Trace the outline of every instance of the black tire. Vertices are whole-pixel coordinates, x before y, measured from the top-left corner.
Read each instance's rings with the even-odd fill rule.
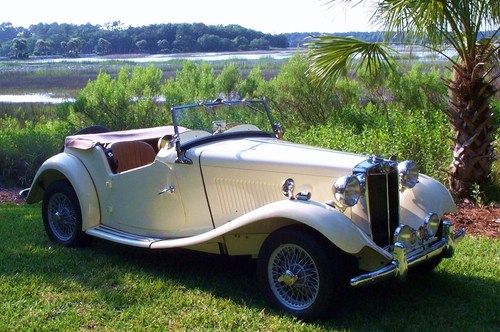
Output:
[[[424,275],[430,273],[440,264],[442,260],[442,256],[438,256],[425,261],[425,262],[415,266],[412,270],[413,274],[418,275]]]
[[[49,185],[44,194],[42,205],[42,216],[45,230],[51,241],[57,244],[65,246],[79,246],[87,243],[87,236],[82,230],[82,216],[79,201],[73,188],[67,181],[56,181]]]
[[[345,257],[326,240],[304,229],[285,228],[270,235],[264,243],[260,251],[257,266],[257,273],[258,281],[264,296],[271,306],[305,320],[311,320],[325,317],[334,308],[339,296],[346,287],[348,271]]]

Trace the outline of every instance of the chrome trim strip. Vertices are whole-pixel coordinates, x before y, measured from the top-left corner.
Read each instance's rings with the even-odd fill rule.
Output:
[[[464,237],[465,233],[465,229],[460,229],[456,232],[452,234],[452,227],[444,227],[443,232],[443,238],[422,251],[414,252],[407,255],[405,252],[400,250],[402,244],[398,243],[395,244],[394,258],[390,263],[377,270],[354,277],[350,281],[350,285],[354,287],[366,286],[367,285],[394,277],[401,279],[405,279],[407,268],[420,264],[427,260],[442,254],[446,258],[450,258],[453,254],[454,244],[459,242]],[[444,223],[448,223],[446,220]]]
[[[161,239],[140,236],[108,227],[103,225],[98,226],[87,230],[85,233],[96,237],[115,242],[136,247],[149,248],[152,243]]]

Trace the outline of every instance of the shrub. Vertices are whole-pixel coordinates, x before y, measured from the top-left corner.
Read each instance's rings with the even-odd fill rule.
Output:
[[[260,65],[253,68],[245,79],[239,82],[237,89],[240,96],[244,98],[252,98],[250,99],[262,97],[261,90],[267,83],[264,79]]]
[[[131,69],[123,66],[115,79],[105,72],[100,72],[95,80],[88,83],[78,96],[74,108],[76,112],[82,114],[88,120],[88,124],[100,124],[116,130],[156,126],[165,122],[167,115],[164,108],[159,102],[162,74],[161,70],[153,66],[148,67],[135,67]]]
[[[186,61],[183,64],[182,69],[178,71],[174,77],[166,81],[161,90],[164,96],[165,96],[167,108],[170,108],[172,105],[200,100],[213,99],[216,94],[215,83],[215,78],[212,67],[207,63],[195,64],[194,62]]]
[[[29,186],[36,172],[42,163],[51,156],[57,153],[61,149],[64,138],[75,130],[66,122],[57,120],[40,123],[26,122],[22,127],[17,120],[11,118],[0,119],[0,168],[2,171],[0,175],[1,180],[20,186]]]
[[[433,67],[427,70],[424,68],[424,64],[420,62],[416,62],[409,71],[403,72],[400,71],[396,74],[391,75],[388,81],[389,88],[394,97],[394,101],[402,107],[406,109],[422,109],[439,108],[444,109],[446,100],[446,87],[441,78],[443,74],[437,68]]]
[[[241,80],[241,74],[237,65],[233,63],[224,67],[223,69],[215,80],[215,91],[228,97],[235,94],[237,91],[237,87]]]
[[[403,111],[395,109],[390,110],[390,125],[386,120],[386,115],[375,107],[370,104],[362,109],[346,108],[335,112],[326,124],[311,126],[307,131],[299,126],[286,128],[286,138],[293,141],[338,150],[388,157],[395,155],[399,160],[410,159],[416,161],[422,172],[444,181],[446,177],[446,170],[451,160],[451,156],[449,150],[451,133],[443,113],[439,110],[419,111],[407,110]]]

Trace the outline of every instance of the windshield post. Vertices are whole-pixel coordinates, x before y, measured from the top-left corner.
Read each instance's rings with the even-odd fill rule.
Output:
[[[274,121],[272,117],[268,104],[267,100],[264,96],[261,100],[262,103],[269,120],[272,126],[272,129],[274,133],[276,138],[281,139],[282,139],[284,135],[284,130],[282,124]]]
[[[171,107],[171,112],[173,120],[174,134],[172,141],[175,144],[175,148],[177,153],[177,157],[175,161],[176,163],[185,164],[192,164],[191,160],[185,156],[185,154],[181,149],[179,133],[178,125],[177,114],[178,109],[174,106],[175,107]]]

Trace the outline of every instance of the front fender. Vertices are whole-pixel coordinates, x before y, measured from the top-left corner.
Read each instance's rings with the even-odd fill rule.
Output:
[[[99,203],[95,187],[91,177],[83,163],[75,156],[65,153],[60,153],[45,161],[37,172],[31,186],[25,201],[30,204],[38,202],[42,200],[44,191],[52,182],[65,179],[69,181],[75,191],[79,201],[82,214],[82,226],[83,230],[100,225],[100,216]]]
[[[400,197],[401,201],[400,217],[401,223],[406,224],[417,230],[422,224],[426,216],[430,213],[436,213],[441,219],[445,213],[452,213],[456,211],[456,206],[451,195],[444,185],[428,176],[421,174],[419,177],[419,183],[412,189],[408,189],[403,192]]]
[[[371,248],[387,259],[391,260],[392,256],[380,248],[348,218],[341,212],[325,204],[313,201],[284,200],[268,204],[233,220],[213,230],[203,234],[183,239],[157,241],[152,244],[150,248],[170,248],[176,246],[191,246],[212,240],[220,236],[242,233],[243,234],[256,234],[269,233],[278,228],[292,224],[303,224],[315,229],[343,251],[350,254],[357,254],[367,247]],[[260,249],[261,241],[257,241],[252,248],[248,248],[248,252],[239,252],[239,254],[254,254]]]

